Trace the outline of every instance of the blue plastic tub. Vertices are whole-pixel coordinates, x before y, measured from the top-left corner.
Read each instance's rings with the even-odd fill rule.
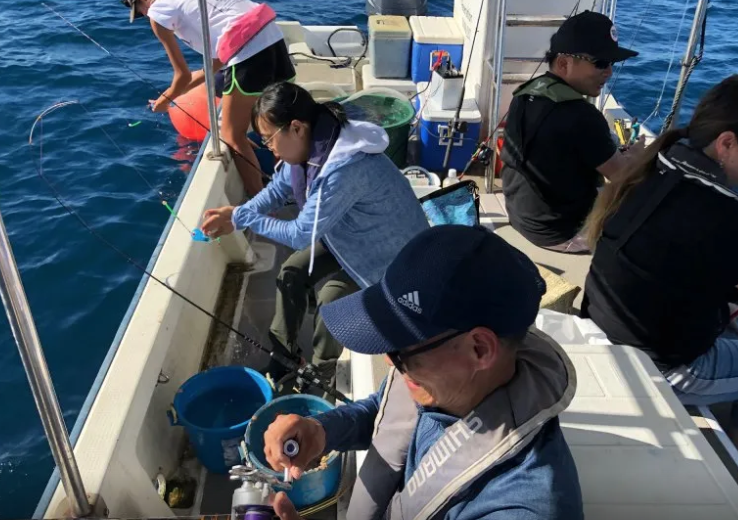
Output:
[[[273,471],[266,461],[264,454],[264,434],[267,428],[274,420],[278,414],[296,414],[302,416],[310,416],[333,409],[333,405],[321,398],[309,395],[290,395],[275,399],[258,410],[247,428],[245,440],[250,461],[259,469],[281,479],[284,473]],[[341,466],[342,460],[339,454],[333,454],[327,461],[325,469],[306,472],[299,480],[294,480],[292,484],[292,490],[287,492],[288,496],[298,510],[321,502],[335,495],[339,489],[341,478]]]
[[[241,463],[241,457],[238,449],[241,441],[254,413],[273,398],[273,390],[265,377],[250,368],[239,366],[215,367],[205,372],[199,373],[187,380],[177,391],[169,417],[172,425],[180,425],[185,428],[195,449],[198,459],[210,471],[216,473],[227,473],[230,468]]]

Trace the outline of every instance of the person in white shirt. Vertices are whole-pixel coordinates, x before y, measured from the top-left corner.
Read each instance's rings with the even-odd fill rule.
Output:
[[[207,4],[214,72],[224,69],[225,82],[223,92],[221,134],[223,140],[235,151],[234,158],[248,196],[253,197],[264,187],[256,156],[247,136],[253,106],[261,92],[272,83],[294,80],[295,72],[282,33],[274,21],[276,14],[269,6],[246,0],[209,0]],[[198,0],[121,0],[130,10],[130,21],[143,16],[149,17],[153,32],[164,46],[174,70],[171,86],[156,100],[150,100],[154,112],[164,112],[173,100],[204,82],[204,70],[190,72],[176,37],[200,54],[205,53]]]

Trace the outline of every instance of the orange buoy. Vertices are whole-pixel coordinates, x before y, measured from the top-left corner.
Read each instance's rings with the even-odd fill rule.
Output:
[[[203,84],[176,98],[173,104],[169,106],[168,113],[173,126],[182,137],[196,141],[203,141],[210,128],[207,101],[207,94],[206,85]],[[220,98],[216,98],[216,106],[220,105]]]
[[[504,137],[505,121],[500,123],[499,128],[501,132],[498,136],[496,144],[496,159],[494,167],[494,173],[499,179],[503,165],[501,157],[501,153],[504,143]]]

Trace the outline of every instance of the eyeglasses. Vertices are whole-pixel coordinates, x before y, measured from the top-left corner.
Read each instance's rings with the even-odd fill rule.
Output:
[[[404,351],[394,351],[386,354],[400,374],[406,373],[405,367],[407,360],[412,357],[438,348],[448,343],[452,339],[464,334],[467,331],[456,331],[451,334],[418,348],[408,352]]]
[[[594,65],[596,69],[604,70],[614,64],[612,60],[596,59],[591,57],[574,54],[562,53],[562,55],[568,56],[588,62]]]
[[[288,125],[283,125],[267,139],[261,138],[262,145],[268,148],[270,147],[269,144],[275,137],[278,134],[284,130]]]

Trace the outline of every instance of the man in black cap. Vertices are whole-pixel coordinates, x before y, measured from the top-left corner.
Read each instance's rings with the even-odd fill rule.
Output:
[[[613,63],[637,56],[636,52],[619,46],[616,28],[607,16],[589,10],[567,19],[551,39],[550,49],[545,56],[550,68],[547,73],[522,85],[515,91],[507,118],[502,155],[503,164],[502,177],[507,209],[512,227],[537,246],[565,253],[589,253],[588,248],[579,233],[597,195],[603,177],[613,180],[633,156],[641,152],[644,146],[642,139],[624,153],[617,148],[606,119],[584,96],[597,97],[611,76]]]
[[[373,520],[377,518],[420,518],[431,520],[579,520],[583,518],[581,491],[575,464],[557,419],[573,398],[576,382],[573,365],[559,345],[532,327],[546,286],[535,266],[525,255],[483,227],[443,225],[421,232],[402,249],[378,284],[324,306],[320,311],[329,332],[352,352],[384,356],[393,367],[376,395],[309,418],[292,415],[278,416],[265,433],[265,457],[275,470],[286,468],[297,478],[311,462],[332,451],[369,450],[354,487],[346,517],[352,520]],[[285,494],[278,494],[273,505],[280,520],[300,519]],[[298,455],[290,459],[283,454],[283,444],[293,438],[301,446]]]

